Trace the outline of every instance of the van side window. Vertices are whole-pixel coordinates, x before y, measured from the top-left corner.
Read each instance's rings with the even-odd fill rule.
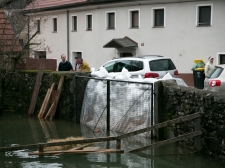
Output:
[[[163,71],[176,69],[173,63],[170,59],[160,59],[162,60],[157,60],[149,61],[150,70],[153,71]]]
[[[123,68],[126,68],[129,72],[131,68],[131,61],[129,60],[124,60],[116,62],[116,64],[115,64],[113,72],[121,72]]]
[[[138,71],[143,70],[143,62],[141,61],[132,61],[131,68],[130,72],[131,71]]]
[[[115,72],[113,71],[114,69],[115,62],[111,62],[105,65],[104,66],[105,69],[109,72]]]

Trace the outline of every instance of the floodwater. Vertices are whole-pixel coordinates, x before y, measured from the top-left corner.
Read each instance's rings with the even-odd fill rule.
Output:
[[[225,168],[225,163],[211,158],[202,154],[194,153],[190,149],[182,148],[174,144],[169,145],[138,153],[128,153],[128,151],[149,143],[149,140],[143,137],[136,137],[122,140],[122,147],[126,152],[122,154],[116,153],[98,153],[76,154],[46,155],[42,156],[34,155],[30,155],[27,153],[36,151],[38,149],[29,149],[14,151],[0,152],[0,168],[26,168],[30,167],[45,168],[59,168],[63,167],[68,168],[110,168],[134,168],[138,167],[143,168],[199,168]],[[102,133],[94,134],[90,128],[83,125],[80,126],[73,121],[53,119],[52,121],[40,120],[35,116],[29,119],[26,115],[14,113],[5,113],[0,115],[0,147],[7,147],[17,145],[24,145],[29,144],[44,143],[51,139],[62,139],[73,136],[74,137],[95,137],[106,136]],[[92,144],[94,147],[115,149],[115,142],[108,143],[96,143]]]

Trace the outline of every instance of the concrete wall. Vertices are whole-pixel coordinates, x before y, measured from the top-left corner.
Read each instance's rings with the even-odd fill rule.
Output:
[[[160,91],[161,94],[158,95],[158,106],[159,122],[177,118],[191,114],[199,112],[202,114],[201,122],[203,135],[201,137],[202,146],[202,150],[206,153],[210,155],[220,159],[225,160],[225,147],[224,143],[225,139],[225,94],[218,93],[201,90],[190,87],[176,86],[176,84],[169,82],[159,82],[157,87]],[[173,127],[175,135],[179,135],[192,130],[194,126],[194,122],[187,122],[183,124],[178,124]],[[181,143],[187,145],[192,146],[194,142],[193,140],[188,140]]]
[[[192,73],[191,69],[194,64],[194,59],[203,59],[206,63],[208,57],[211,56],[215,57],[214,63],[218,65],[218,53],[225,53],[224,46],[225,45],[224,34],[225,22],[223,22],[223,17],[225,16],[225,12],[224,8],[225,2],[224,0],[194,1],[175,1],[172,3],[165,2],[160,4],[159,2],[146,1],[140,5],[134,2],[128,2],[125,4],[116,3],[112,4],[98,5],[82,7],[70,8],[62,10],[57,10],[40,13],[36,13],[37,17],[41,19],[41,32],[35,39],[42,44],[36,47],[36,50],[46,50],[47,54],[47,58],[57,58],[57,65],[60,61],[60,54],[69,52],[69,59],[74,64],[74,52],[83,52],[83,58],[89,63],[91,67],[99,68],[102,64],[116,56],[117,50],[114,48],[103,48],[104,45],[114,38],[122,38],[127,36],[138,43],[137,55],[156,54],[170,57],[175,63],[179,72],[185,74]],[[197,5],[212,5],[212,25],[208,26],[200,27],[196,25],[197,13]],[[153,16],[152,10],[156,8],[165,8],[165,26],[161,28],[152,28]],[[140,27],[133,29],[128,26],[129,18],[129,10],[133,10],[135,9],[140,11]],[[115,30],[106,30],[106,12],[110,11],[114,11],[116,15],[116,26]],[[86,14],[93,14],[93,31],[86,31]],[[78,31],[71,31],[72,16],[76,14],[78,21]],[[52,18],[57,16],[58,22],[58,32],[53,32]],[[69,13],[69,38],[67,42],[67,10]],[[69,51],[67,49],[67,44],[69,47]],[[144,42],[144,46],[140,45]]]

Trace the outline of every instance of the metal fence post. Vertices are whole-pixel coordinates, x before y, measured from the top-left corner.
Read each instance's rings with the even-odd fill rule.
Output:
[[[77,92],[78,88],[77,90],[77,74],[75,77],[75,107],[76,105],[75,110],[76,110],[75,115],[76,123],[79,123],[78,114],[77,109],[78,111],[77,104],[77,94],[78,96]]]
[[[151,126],[153,126],[153,115],[155,115],[153,112],[153,101],[154,97],[153,90],[153,84],[151,84]],[[153,130],[151,130],[151,137],[153,140]]]
[[[111,81],[107,80],[107,131],[110,131],[110,82]]]

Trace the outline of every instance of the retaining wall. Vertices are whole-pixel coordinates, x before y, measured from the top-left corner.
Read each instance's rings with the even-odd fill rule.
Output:
[[[37,71],[21,71],[23,72],[7,73],[4,77],[0,78],[0,112],[4,113],[5,112],[19,113],[21,114],[28,115],[28,111],[30,104],[33,91],[36,79]],[[74,113],[76,114],[75,109],[76,111],[75,103],[76,105],[76,90],[75,86],[76,80],[76,75],[85,76],[90,76],[90,73],[74,72],[76,71],[63,72],[55,71],[53,72],[43,72],[42,80],[39,91],[36,105],[33,113],[30,117],[37,117],[38,114],[45,97],[48,89],[51,87],[52,83],[56,83],[55,84],[54,90],[58,90],[57,89],[61,74],[64,76],[64,81],[62,89],[61,94],[55,116],[57,118],[71,119],[75,119]],[[79,95],[78,101],[82,104],[83,99],[83,95]],[[80,87],[81,91],[85,91],[86,86],[84,83],[83,87]],[[78,82],[83,82],[81,81],[76,81]]]
[[[225,94],[218,93],[206,91],[190,87],[177,86],[172,79],[172,81],[157,82],[155,89],[161,94],[158,94],[158,105],[159,122],[177,118],[198,112],[202,113],[201,124],[203,133],[201,137],[202,149],[205,152],[210,155],[220,159],[225,160],[225,144],[224,146],[225,138]],[[174,125],[173,130],[175,135],[179,135],[194,129],[194,122],[187,122],[183,124],[178,124]],[[193,140],[188,140],[180,143],[192,146],[194,142]]]

